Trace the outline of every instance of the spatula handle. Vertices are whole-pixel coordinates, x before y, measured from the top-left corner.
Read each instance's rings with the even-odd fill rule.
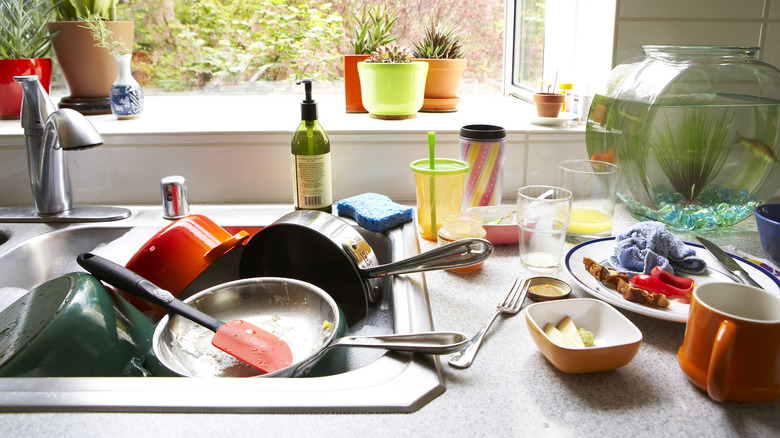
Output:
[[[91,253],[82,253],[77,258],[78,264],[95,276],[125,292],[183,316],[216,332],[224,323],[175,298],[171,293],[159,287],[132,271],[112,261]]]

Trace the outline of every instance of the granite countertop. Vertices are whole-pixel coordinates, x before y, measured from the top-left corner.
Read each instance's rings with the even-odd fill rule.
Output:
[[[683,340],[685,324],[663,321],[621,310],[644,334],[643,344],[632,362],[619,369],[594,374],[572,375],[558,371],[539,352],[530,337],[523,314],[499,318],[488,335],[473,365],[465,370],[451,368],[443,358],[441,367],[447,388],[445,393],[412,414],[341,414],[335,415],[78,413],[0,414],[0,426],[5,436],[134,436],[159,435],[163,429],[166,436],[198,436],[217,432],[222,436],[393,436],[412,434],[419,436],[551,436],[559,437],[642,436],[780,436],[780,401],[758,405],[715,402],[689,382],[677,364],[676,352]],[[516,245],[497,246],[495,253],[480,270],[466,275],[440,271],[425,273],[435,329],[456,330],[472,334],[484,325],[517,276],[529,274],[521,266]],[[733,244],[740,250],[763,257],[753,217],[731,228],[702,234],[720,245]],[[621,230],[635,222],[620,205],[614,229]],[[421,251],[432,248],[435,243],[420,240]],[[588,297],[586,293],[575,286],[573,296]],[[570,282],[565,272],[561,270],[553,275]],[[690,234],[677,234],[685,241],[694,240]]]

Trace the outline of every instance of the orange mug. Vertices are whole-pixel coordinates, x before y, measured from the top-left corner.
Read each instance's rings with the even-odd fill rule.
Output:
[[[694,291],[683,343],[678,352],[678,359],[681,369],[694,384],[708,393],[711,398],[717,401],[727,400],[751,403],[769,402],[780,398],[780,297],[755,287],[733,283],[707,283],[697,287]]]

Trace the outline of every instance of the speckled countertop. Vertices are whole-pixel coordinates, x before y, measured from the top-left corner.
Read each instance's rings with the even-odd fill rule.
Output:
[[[238,437],[251,436],[457,436],[550,436],[561,437],[650,436],[767,437],[780,435],[780,401],[759,405],[715,402],[691,384],[678,367],[676,353],[683,340],[685,324],[658,320],[626,311],[622,311],[643,332],[644,342],[632,363],[616,370],[584,375],[571,375],[560,372],[547,362],[532,342],[522,314],[497,320],[472,366],[464,370],[454,369],[442,361],[446,392],[412,414],[298,415],[242,414],[147,414],[99,413],[0,414],[0,428],[5,436],[134,436],[187,437],[209,435]],[[442,330],[457,330],[471,334],[481,328],[503,298],[517,275],[527,274],[520,265],[517,246],[498,246],[495,253],[478,272],[461,274],[438,271],[425,274],[435,328]],[[753,217],[727,230],[702,233],[720,245],[732,244],[749,253],[763,257]],[[634,222],[619,205],[615,228],[620,231]],[[421,240],[421,250],[431,249],[434,243]],[[573,296],[586,297],[587,293],[575,287]],[[553,275],[569,281],[563,270]],[[683,240],[692,241],[692,235],[678,234]]]

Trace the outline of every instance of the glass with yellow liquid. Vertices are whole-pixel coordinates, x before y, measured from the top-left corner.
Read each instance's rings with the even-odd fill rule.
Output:
[[[611,235],[616,198],[617,172],[618,168],[615,164],[607,162],[590,160],[569,160],[560,163],[560,186],[572,192],[572,203],[571,216],[567,234],[582,237],[601,237]]]

